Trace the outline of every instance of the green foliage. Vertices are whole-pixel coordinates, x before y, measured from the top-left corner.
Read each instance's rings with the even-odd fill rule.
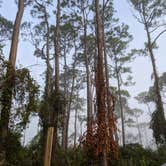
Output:
[[[127,49],[129,45],[129,44],[132,40],[132,35],[130,35],[128,25],[122,24],[121,25],[117,25],[110,30],[111,31],[106,32],[106,49],[107,53],[111,60],[111,71],[112,69],[111,76],[112,76],[116,79],[120,87],[120,89],[122,85],[129,86],[133,85],[131,73],[132,73],[131,69],[132,68],[127,65],[134,60],[134,55],[131,51],[131,53],[127,53]]]
[[[162,112],[160,111],[162,110],[155,110],[152,115],[151,124],[151,126],[149,127],[151,127],[153,131],[153,135],[155,139],[157,145],[158,144],[164,144],[165,146],[166,142],[166,122],[164,118],[162,117],[164,116]]]
[[[8,63],[7,62],[4,58],[4,57],[0,55],[0,88],[1,86],[0,90],[2,87],[2,85],[4,81],[5,73],[7,66]]]
[[[60,148],[58,148],[56,152],[57,158],[57,165],[66,166],[85,166],[87,162],[86,156],[83,151],[83,150],[79,148],[75,149],[74,150],[71,146],[66,153],[64,150]],[[25,148],[24,149],[26,153],[24,153],[24,158],[19,162],[21,162],[21,166],[40,166],[44,165],[42,163],[41,153],[42,149],[41,138],[41,132],[40,132],[33,138],[29,145]],[[20,148],[19,146],[18,149]]]
[[[144,149],[141,145],[137,144],[129,144],[124,148],[120,147],[119,150],[119,159],[116,161],[108,161],[110,162],[109,164],[113,166],[159,166],[166,162],[166,151],[164,146],[160,147],[158,150],[154,151],[153,151],[149,149]],[[59,150],[58,155],[59,164],[63,166],[87,166],[89,165],[89,159],[87,155],[85,154],[84,153],[81,148],[77,148],[79,149],[69,149],[69,150],[66,154],[62,151],[64,150]],[[91,158],[92,162],[94,166],[98,166],[99,165],[99,161],[100,160]]]
[[[24,68],[22,69],[17,70],[13,73],[12,80],[13,86],[11,89],[13,99],[12,106],[13,107],[10,116],[10,126],[12,129],[19,130],[23,130],[29,121],[30,115],[32,115],[37,109],[38,101],[39,87],[36,81],[32,78],[28,69]],[[9,92],[11,84],[11,77],[9,74],[10,66],[1,56],[0,63],[0,69],[2,69],[0,73],[0,79],[1,77],[0,85],[1,89],[0,98],[1,96],[0,104],[3,108],[8,103],[4,102],[10,98]],[[4,101],[4,97],[5,95],[5,99]]]
[[[115,161],[109,161],[112,166],[160,166],[164,163],[166,162],[166,147],[164,146],[160,146],[157,151],[153,151],[149,149],[144,149],[141,145],[137,144],[129,144],[124,148],[120,147],[119,150],[119,159]],[[42,166],[41,151],[42,150],[41,145],[41,133],[39,133],[35,136],[27,147],[22,147],[20,141],[20,134],[15,133],[11,133],[10,136],[9,144],[8,149],[8,159],[9,165],[20,166]],[[80,145],[79,147],[75,148],[69,147],[68,151],[66,152],[65,152],[59,147],[57,151],[57,164],[63,166],[89,166],[89,156],[86,155]],[[100,160],[91,158],[94,166],[98,166],[99,162],[99,161]]]
[[[12,166],[21,166],[23,165],[23,161],[24,161],[27,155],[27,149],[23,147],[22,146],[20,140],[21,140],[21,136],[20,133],[12,132],[9,133],[9,138],[7,142],[8,142],[7,147],[7,157],[8,165],[10,166],[14,165]]]
[[[16,125],[17,128],[21,130],[24,129],[29,121],[30,115],[31,115],[37,112],[38,106],[39,84],[38,86],[37,82],[31,77],[29,70],[25,68],[17,70],[16,70],[15,74],[14,93],[13,92],[14,99],[17,104],[16,103],[15,108],[16,112],[13,113],[13,117],[15,121]]]
[[[133,7],[137,12],[137,14],[134,14],[138,22],[144,25],[144,27],[147,33],[148,40],[145,44],[146,49],[148,48],[152,49],[152,50],[157,48],[157,46],[156,42],[160,36],[164,33],[165,33],[165,20],[162,19],[162,18],[165,14],[166,7],[165,6],[165,1],[163,0],[130,0],[130,2]],[[160,31],[156,36],[153,41],[151,41],[151,37],[152,33],[157,32]]]
[[[119,160],[114,162],[113,166],[159,166],[166,162],[166,155],[165,157],[166,149],[165,151],[164,146],[160,149],[156,151],[153,151],[149,149],[144,149],[141,145],[137,144],[129,144],[128,146],[127,144],[125,148],[120,148],[119,151]],[[162,152],[162,156],[161,154]]]
[[[138,12],[144,15],[147,20],[149,19],[149,22],[148,22],[150,26],[154,26],[154,23],[156,26],[156,19],[160,17],[164,14],[163,8],[162,4],[163,6],[163,1],[161,0],[130,0],[131,3]]]
[[[57,165],[66,166],[66,165],[69,166],[83,166],[87,165],[87,160],[84,153],[82,149],[78,148],[78,149],[69,148],[66,154],[62,149],[59,149],[57,152],[58,158]]]
[[[11,39],[12,30],[13,26],[13,23],[5,18],[1,15],[0,16],[0,54],[2,51],[2,49],[5,43],[4,42]]]
[[[162,75],[161,77],[160,75],[159,82],[161,91],[165,92],[166,86],[166,73],[165,71]]]
[[[34,25],[30,22],[26,22],[21,26],[25,32],[24,37],[31,41],[35,48],[34,55],[45,60],[47,66],[45,86],[45,91],[38,110],[38,103],[39,87],[36,82],[31,76],[29,70],[25,68],[14,71],[12,71],[13,80],[6,75],[8,64],[0,55],[0,89],[5,89],[4,95],[13,99],[12,112],[10,120],[10,134],[7,147],[8,151],[8,159],[9,165],[23,166],[38,166],[42,165],[43,145],[44,132],[51,123],[51,119],[54,111],[58,111],[58,136],[60,135],[62,123],[66,105],[70,102],[70,109],[73,110],[77,109],[81,110],[84,106],[84,101],[80,98],[76,99],[76,91],[81,92],[85,82],[85,75],[81,65],[85,63],[85,56],[83,51],[85,42],[86,41],[91,83],[95,86],[95,81],[93,77],[95,68],[94,64],[96,52],[95,30],[93,14],[94,10],[94,1],[86,0],[87,1],[77,0],[65,0],[61,1],[62,13],[60,25],[60,55],[65,57],[69,62],[64,65],[65,72],[60,75],[60,89],[57,94],[54,88],[52,62],[51,63],[53,53],[54,31],[56,27],[48,24],[53,21],[50,12],[52,0],[24,0],[25,3],[33,2],[33,7],[30,14],[37,20]],[[131,73],[131,69],[128,65],[134,58],[135,54],[147,56],[147,42],[145,50],[139,50],[135,49],[127,54],[129,43],[133,40],[130,34],[128,25],[124,24],[119,24],[119,20],[114,18],[113,0],[100,2],[100,12],[105,33],[105,39],[106,53],[108,56],[108,60],[111,73],[110,76],[118,79],[119,85],[119,90],[115,90],[116,96],[121,95],[121,103],[126,115],[131,115],[129,119],[125,119],[125,122],[134,123],[132,117],[138,118],[143,111],[139,109],[130,109],[127,101],[130,96],[129,92],[121,89],[121,86],[126,86],[133,85]],[[161,147],[156,151],[148,150],[137,144],[131,144],[119,149],[119,161],[110,162],[110,165],[123,166],[158,166],[165,162],[166,155],[165,146]],[[139,22],[144,23],[153,30],[157,27],[161,16],[164,14],[163,0],[130,0],[135,9],[141,14],[141,18],[137,18]],[[93,160],[93,165],[99,165],[99,160],[92,158],[86,154],[81,147],[75,148],[69,147],[67,152],[61,149],[59,140],[58,139],[57,160],[57,164],[63,166],[86,166],[90,165],[88,159]],[[21,134],[30,120],[30,116],[35,113],[39,116],[42,127],[42,131],[33,139],[27,147],[22,147],[20,142]],[[154,136],[158,144],[165,143],[166,137],[166,124],[159,109],[152,114],[151,128],[155,131]],[[12,22],[0,15],[0,51],[1,53],[6,40],[10,39],[13,26]],[[140,93],[136,98],[139,102],[147,104],[155,101],[156,96],[153,85],[148,91]],[[160,78],[160,87],[164,92],[166,85],[166,72]],[[87,35],[85,40],[83,30],[85,24],[87,27]],[[73,87],[73,94],[70,100],[70,91],[72,91],[72,82],[77,83]],[[120,110],[119,98],[115,109]],[[65,95],[63,90],[66,81],[67,91]],[[151,44],[152,49],[157,48],[156,43]],[[85,10],[85,14],[87,18],[83,19],[83,10]],[[87,118],[80,119],[81,123]],[[94,101],[95,103],[95,93],[93,93]],[[0,91],[0,97],[3,95]]]
[[[147,92],[142,92],[138,94],[135,98],[139,103],[148,103],[153,101],[152,96]]]
[[[150,127],[153,131],[153,135],[155,139],[157,144],[165,144],[166,142],[166,121],[165,121],[163,112],[160,110],[162,110],[159,105],[153,112],[152,114],[150,109],[149,111],[150,111],[151,118],[152,116]],[[148,104],[151,103],[155,103],[156,99],[155,87],[153,86],[151,86],[148,91],[149,92],[142,92],[135,97],[135,98],[139,103],[146,104],[148,107],[149,110],[150,108]],[[164,92],[165,88],[165,73],[163,73],[163,74],[159,79],[160,90]]]
[[[24,158],[23,166],[25,163],[25,166],[34,166],[39,165],[37,166],[42,166],[42,149],[41,136],[41,132],[39,132],[31,141],[27,147],[26,148],[27,150],[27,154],[26,158]]]

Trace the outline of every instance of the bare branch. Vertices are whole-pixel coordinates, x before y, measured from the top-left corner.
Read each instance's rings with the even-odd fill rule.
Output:
[[[158,25],[154,28],[154,29],[149,32],[152,33],[156,31],[157,30],[159,30],[157,29],[163,26],[166,26],[166,23]]]
[[[162,30],[164,31],[161,31],[153,41],[151,45],[152,47],[155,43],[159,38],[162,34],[166,32],[166,29]]]

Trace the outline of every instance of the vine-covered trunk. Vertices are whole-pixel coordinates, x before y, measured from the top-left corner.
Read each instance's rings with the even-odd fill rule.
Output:
[[[113,117],[114,116],[113,114],[115,101],[114,100],[114,96],[113,96],[111,91],[110,89],[109,76],[108,61],[108,57],[106,51],[105,36],[105,16],[104,16],[106,5],[108,1],[103,0],[102,22],[102,27],[103,35],[102,33],[103,40],[103,44],[104,60],[104,64],[106,84],[106,89],[107,93],[106,97],[107,103],[107,115],[108,119],[107,123],[109,123],[109,117]],[[116,134],[115,135],[115,139],[118,144],[118,135],[116,130],[113,131],[111,127],[109,129],[111,134],[112,133]],[[112,138],[111,138],[113,141],[114,137],[113,139],[113,134],[112,134]]]
[[[148,44],[148,49],[152,65],[153,70],[154,82],[154,89],[156,96],[155,96],[156,112],[157,119],[156,122],[158,123],[158,127],[157,132],[159,131],[161,137],[163,137],[163,138],[166,143],[166,123],[164,111],[163,103],[162,99],[161,94],[159,83],[159,79],[157,71],[155,59],[153,51],[153,45],[151,41],[151,38],[149,30],[147,24],[145,24],[146,34],[147,32]],[[155,130],[152,126],[154,133],[155,135]]]
[[[102,38],[103,33],[102,26],[99,9],[99,0],[95,0],[95,5],[96,19],[97,37],[97,46],[98,52],[97,61],[96,82],[96,89],[97,107],[97,117],[98,129],[97,134],[99,146],[101,159],[104,166],[108,166],[107,165],[106,151],[105,150],[107,145],[106,140],[107,134],[106,136],[106,131],[107,129],[105,116],[106,112],[106,107],[105,100],[106,102],[105,93],[105,80],[104,75],[103,56],[103,36]]]
[[[43,164],[45,161],[46,148],[47,140],[47,136],[48,124],[50,124],[51,114],[49,105],[50,105],[49,101],[53,87],[52,89],[52,70],[50,62],[50,50],[49,52],[50,46],[50,31],[48,19],[46,8],[43,5],[42,8],[44,8],[44,18],[46,25],[47,34],[46,41],[46,57],[45,62],[47,67],[46,70],[46,78],[45,91],[44,100],[46,104],[46,110],[41,110],[42,112],[42,116],[41,118],[43,126],[42,125],[43,130],[42,135],[42,152]]]
[[[15,70],[15,66],[17,54],[18,42],[20,27],[21,22],[24,10],[24,2],[23,0],[19,0],[18,3],[18,9],[16,17],[14,24],[12,37],[12,41],[10,51],[8,69],[7,67],[6,79],[4,82],[4,86],[2,92],[1,106],[2,105],[1,111],[0,130],[0,165],[4,166],[5,164],[6,166],[7,158],[6,159],[7,152],[8,138],[9,130],[10,112],[12,102],[12,98],[14,82],[15,76],[14,78]]]
[[[54,103],[54,110],[51,114],[51,120],[50,118],[51,123],[51,127],[48,128],[47,135],[46,147],[45,151],[45,155],[44,164],[48,166],[52,165],[56,165],[56,154],[55,156],[57,145],[57,136],[58,118],[58,112],[60,107],[59,104],[60,104],[59,99],[59,94],[60,96],[59,89],[59,52],[60,54],[59,46],[59,42],[60,24],[60,0],[58,0],[57,3],[57,8],[56,23],[54,35],[54,39],[55,59],[55,77],[54,92],[55,102],[57,103]],[[51,155],[47,156],[48,151]],[[52,132],[49,132],[50,131]]]
[[[60,100],[59,83],[59,59],[60,53],[59,42],[60,26],[60,0],[57,1],[57,6],[56,23],[54,35],[54,41],[55,57],[55,92],[56,104],[55,102],[54,107],[53,118],[52,123],[54,127],[54,132],[53,137],[52,150],[51,163],[52,165],[56,165],[56,157],[57,143],[57,133],[58,121],[58,117],[60,106]]]
[[[96,23],[96,27],[97,33],[96,32],[97,38],[96,42],[97,44],[97,48],[96,69],[95,73],[96,91],[96,96],[97,108],[96,106],[97,114],[97,131],[96,135],[97,139],[96,146],[96,152],[98,155],[100,163],[100,165],[104,166],[108,166],[107,160],[108,156],[117,158],[117,144],[115,141],[114,137],[116,129],[115,121],[113,113],[115,104],[113,95],[112,95],[107,86],[106,79],[104,64],[105,64],[104,53],[104,47],[103,28],[100,13],[99,4],[99,0],[95,0]],[[111,156],[109,155],[111,152]]]

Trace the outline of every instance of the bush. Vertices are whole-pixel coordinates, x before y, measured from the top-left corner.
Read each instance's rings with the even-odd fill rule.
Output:
[[[157,151],[153,151],[150,149],[144,149],[141,145],[137,144],[129,144],[128,146],[127,144],[125,148],[120,147],[122,148],[119,149],[119,159],[118,161],[114,161],[113,164],[115,166],[161,166],[165,161],[166,163],[166,148],[164,147],[160,147]]]

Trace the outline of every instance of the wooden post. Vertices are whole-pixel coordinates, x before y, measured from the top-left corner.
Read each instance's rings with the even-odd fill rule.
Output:
[[[51,165],[51,161],[52,149],[53,137],[54,131],[54,127],[50,127],[48,128],[47,137],[46,147],[44,161],[44,166],[50,166]]]

